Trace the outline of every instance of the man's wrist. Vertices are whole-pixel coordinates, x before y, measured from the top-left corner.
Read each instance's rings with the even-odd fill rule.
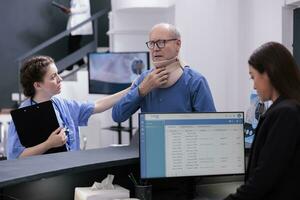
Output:
[[[139,84],[138,89],[139,96],[144,97],[144,94],[143,94],[141,86]]]
[[[148,92],[147,93],[147,89],[142,85],[144,84],[142,84],[138,86],[138,91],[140,96],[142,97],[146,96]]]

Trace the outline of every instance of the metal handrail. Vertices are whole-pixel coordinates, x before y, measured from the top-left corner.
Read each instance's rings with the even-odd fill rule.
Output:
[[[22,61],[26,58],[33,55],[44,48],[52,44],[62,38],[68,35],[74,30],[91,21],[93,21],[98,18],[107,13],[108,11],[108,9],[103,9],[92,16],[86,20],[75,26],[58,34],[58,35],[52,37],[39,45],[35,47],[30,51],[24,54],[17,58],[18,63],[19,62]]]
[[[79,28],[89,22],[92,21],[94,22],[94,28],[93,32],[94,36],[94,40],[88,44],[78,50],[74,52],[62,59],[57,62],[56,63],[58,67],[66,65],[71,64],[75,57],[77,58],[79,56],[84,52],[86,52],[90,49],[96,50],[97,46],[98,38],[98,30],[97,21],[98,19],[109,11],[108,9],[102,9],[93,15],[89,18],[75,26],[60,33],[56,35],[35,47],[28,52],[22,55],[16,59],[16,60],[18,64],[18,85],[19,97],[18,104],[20,104],[22,100],[22,91],[20,83],[20,71],[22,64],[23,60],[33,55],[39,51],[49,46],[55,42],[70,34],[73,31]]]

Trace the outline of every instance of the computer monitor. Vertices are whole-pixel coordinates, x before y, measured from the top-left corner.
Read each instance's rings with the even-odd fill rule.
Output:
[[[223,175],[233,175],[244,174],[245,170],[244,130],[243,132],[244,116],[243,112],[218,112],[214,113],[139,113],[140,139],[140,174],[142,179],[166,178],[171,177],[206,176]]]
[[[126,52],[118,53],[114,52],[104,53],[95,52],[88,54],[88,61],[89,83],[89,94],[112,94],[122,90],[130,86],[132,82],[136,79],[138,75],[149,68],[149,52]]]

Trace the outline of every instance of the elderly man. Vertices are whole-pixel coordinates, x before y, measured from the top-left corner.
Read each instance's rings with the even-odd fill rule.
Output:
[[[188,66],[182,65],[178,58],[181,45],[181,39],[180,34],[176,28],[170,24],[161,23],[154,26],[151,30],[149,36],[149,40],[146,44],[149,49],[154,66],[154,68],[143,73],[134,83],[129,93],[125,96],[113,107],[112,116],[114,121],[118,122],[122,122],[126,120],[140,108],[142,112],[214,112],[215,108],[212,96],[206,79],[199,73],[193,70]]]

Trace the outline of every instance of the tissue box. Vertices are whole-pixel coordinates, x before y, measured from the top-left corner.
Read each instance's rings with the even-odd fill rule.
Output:
[[[75,195],[74,200],[111,200],[116,199],[129,198],[129,190],[118,185],[114,185],[115,189],[109,190],[94,190],[90,189],[93,187],[76,187],[75,190]]]

